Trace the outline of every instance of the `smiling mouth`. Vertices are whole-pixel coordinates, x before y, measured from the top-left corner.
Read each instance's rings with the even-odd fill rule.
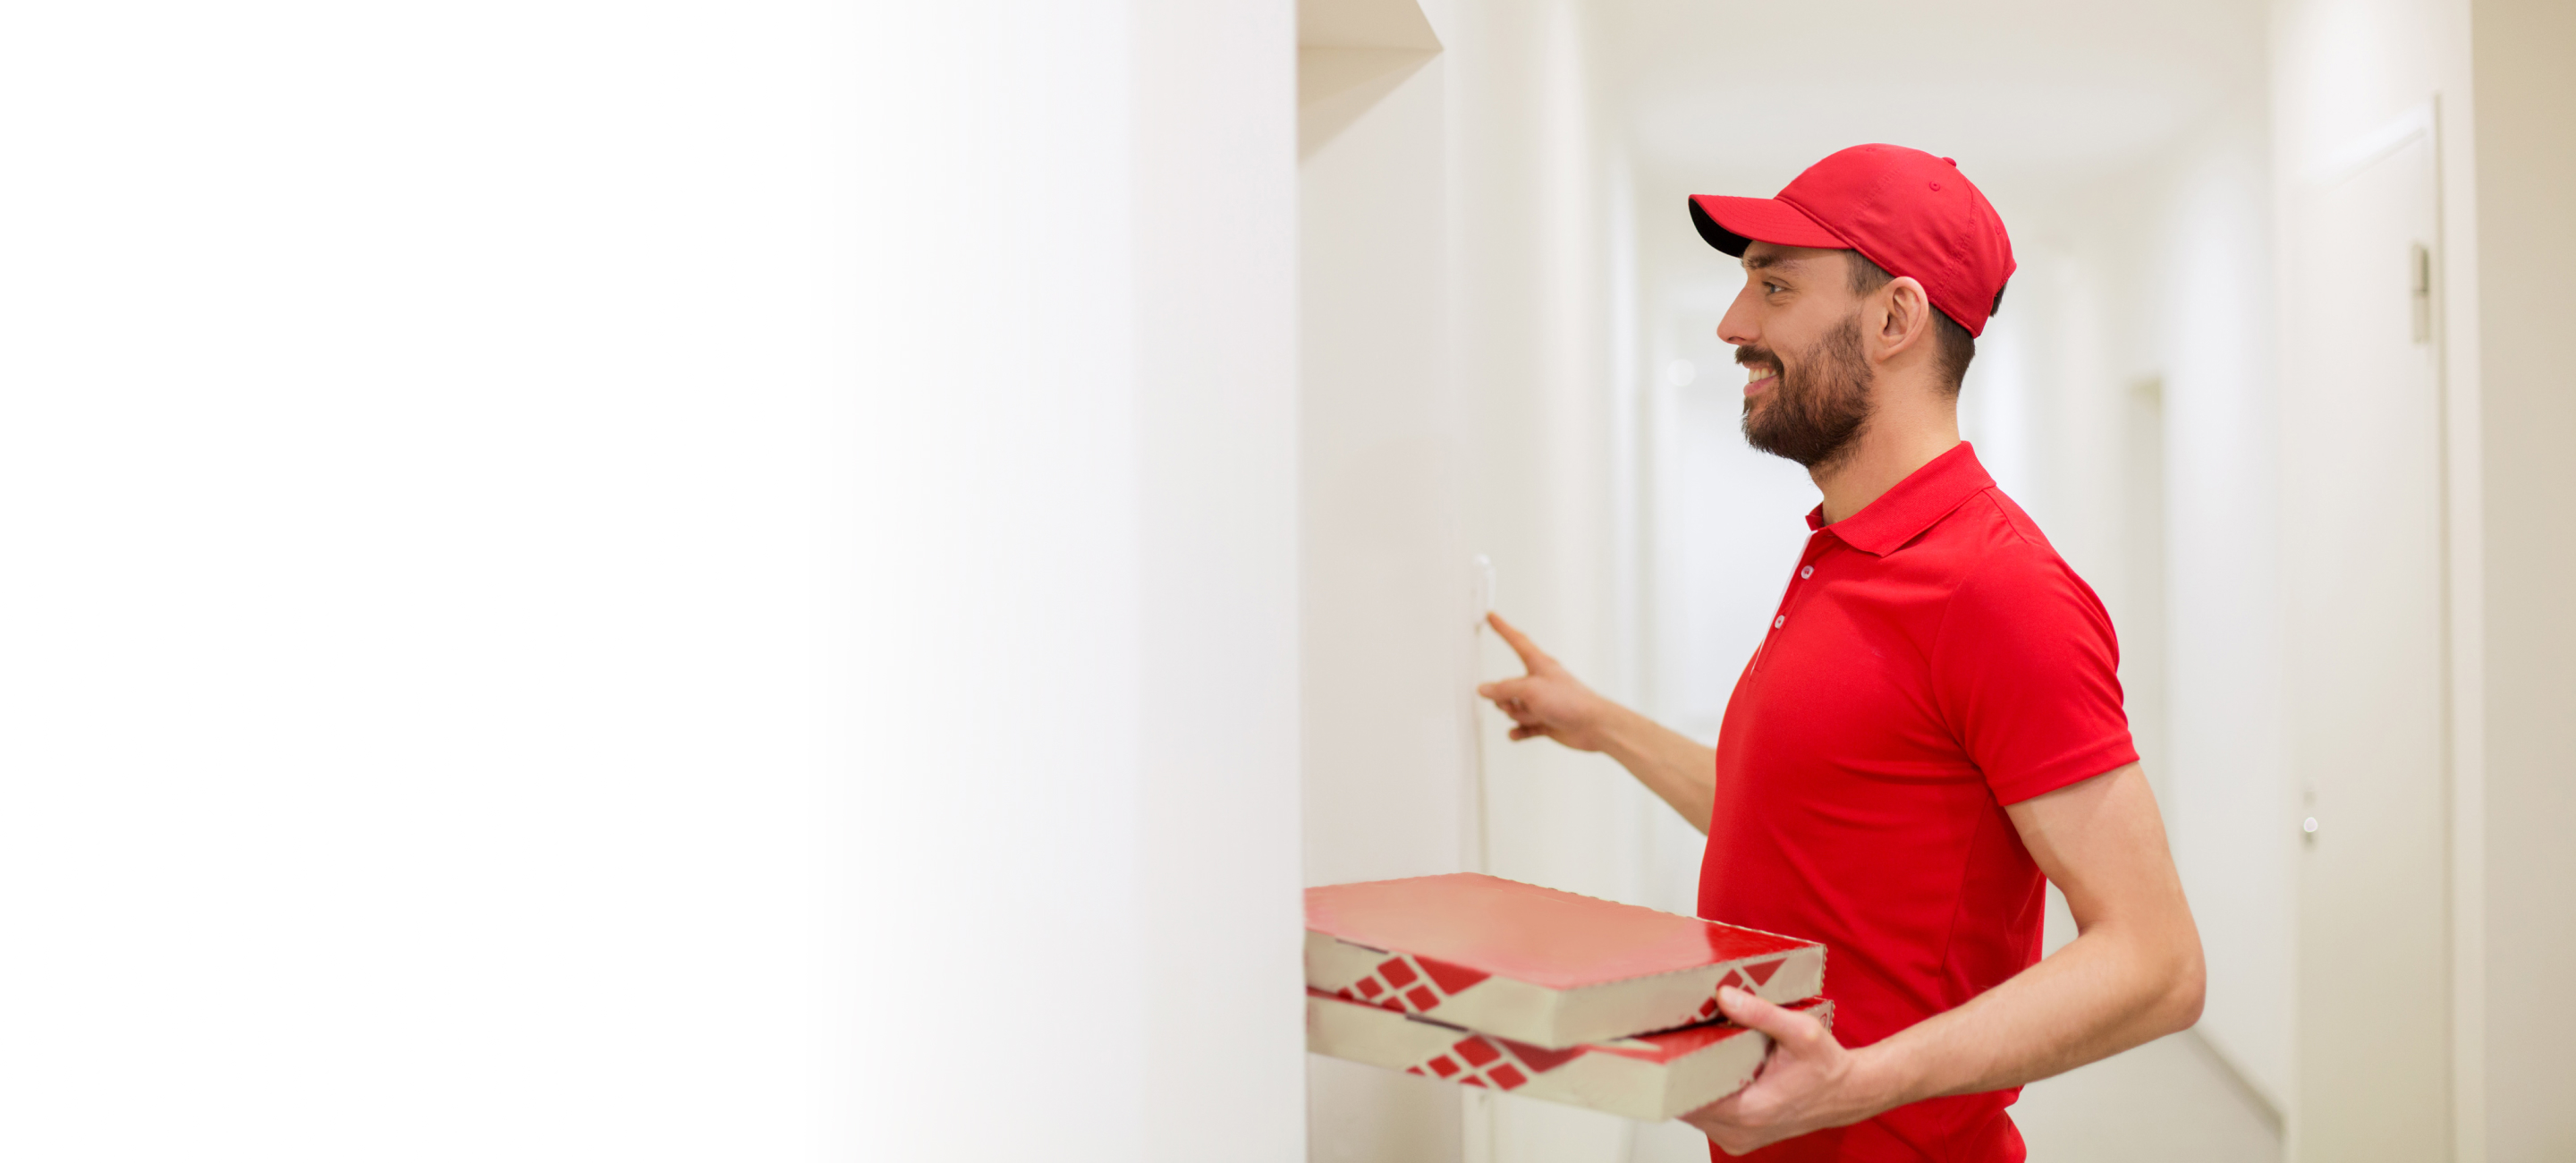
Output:
[[[1746,396],[1756,395],[1776,385],[1779,375],[1777,371],[1761,370],[1744,385],[1743,392]]]

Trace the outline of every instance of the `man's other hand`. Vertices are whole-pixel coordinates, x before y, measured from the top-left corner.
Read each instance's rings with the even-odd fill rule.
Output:
[[[1866,1075],[1872,1074],[1860,1053],[1842,1047],[1817,1016],[1781,1007],[1730,986],[1719,990],[1720,1009],[1731,1022],[1767,1034],[1774,1043],[1756,1079],[1730,1096],[1681,1117],[1730,1155],[1739,1155],[1807,1132],[1855,1123],[1888,1107]]]
[[[1616,707],[1576,679],[1559,663],[1498,615],[1488,614],[1487,621],[1518,656],[1528,674],[1522,677],[1483,684],[1476,689],[1516,723],[1509,735],[1514,742],[1544,736],[1576,750],[1601,752],[1607,745],[1606,728]]]

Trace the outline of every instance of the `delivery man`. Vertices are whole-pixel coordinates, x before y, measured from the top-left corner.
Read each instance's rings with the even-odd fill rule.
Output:
[[[1743,264],[1747,281],[1716,331],[1747,370],[1742,427],[1751,446],[1804,465],[1823,496],[1766,636],[1735,684],[1714,751],[1594,693],[1510,625],[1493,619],[1529,673],[1479,688],[1515,721],[1514,741],[1540,737],[1613,757],[1708,837],[1699,892],[1701,916],[1824,941],[1834,1027],[1727,988],[1723,1013],[1777,1042],[1759,1078],[1737,1094],[1685,1117],[1725,1152],[1770,1160],[2019,1161],[2025,1148],[2006,1110],[2022,1086],[2191,1026],[2202,1008],[2204,971],[2199,941],[2124,714],[2113,629],[2099,600],[1984,470],[1957,430],[1956,402],[1975,344],[2015,268],[2001,219],[1951,160],[1904,148],[1866,144],[1824,158],[1771,199],[1694,196],[1689,209],[1702,237]],[[2042,960],[2043,876],[2063,891],[2080,936]]]

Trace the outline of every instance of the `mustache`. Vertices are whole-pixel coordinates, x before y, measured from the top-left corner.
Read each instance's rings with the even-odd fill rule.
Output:
[[[1747,345],[1736,348],[1733,361],[1749,369],[1758,368],[1766,368],[1776,373],[1784,370],[1784,366],[1775,353],[1770,349],[1756,345]]]

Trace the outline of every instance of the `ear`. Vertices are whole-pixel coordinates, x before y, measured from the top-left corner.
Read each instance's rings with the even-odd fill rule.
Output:
[[[1895,278],[1877,293],[1881,309],[1875,313],[1878,325],[1872,337],[1882,360],[1899,359],[1908,353],[1928,349],[1932,334],[1931,305],[1926,291],[1916,279],[1908,276]]]

